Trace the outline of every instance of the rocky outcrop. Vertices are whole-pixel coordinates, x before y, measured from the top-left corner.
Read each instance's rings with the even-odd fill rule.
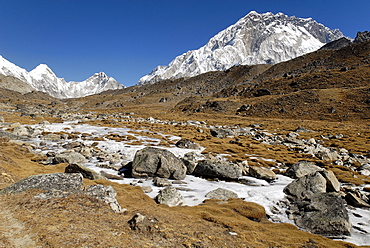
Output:
[[[321,47],[319,50],[334,50],[342,48],[347,46],[351,44],[352,44],[351,40],[345,37],[343,37],[339,39],[328,43]]]
[[[186,167],[181,159],[177,158],[174,154],[166,150],[152,147],[147,147],[137,152],[132,163],[132,177],[156,177],[169,178],[177,180],[181,180],[185,178],[186,174]]]
[[[235,164],[223,161],[211,160],[202,160],[198,162],[197,166],[196,166],[193,174],[199,176],[210,178],[226,179],[227,180],[237,179],[242,176],[242,170],[240,166]]]
[[[354,41],[354,43],[364,42],[370,40],[370,33],[369,31],[366,31],[362,32],[358,32]]]

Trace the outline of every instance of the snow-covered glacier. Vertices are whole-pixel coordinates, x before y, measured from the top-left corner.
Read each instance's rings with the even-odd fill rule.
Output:
[[[220,32],[209,40],[207,44],[197,50],[191,50],[177,57],[167,66],[159,66],[150,73],[139,80],[139,84],[155,83],[161,80],[195,76],[210,71],[225,70],[236,65],[274,64],[292,59],[310,52],[317,50],[325,44],[343,37],[343,34],[338,29],[332,30],[317,22],[311,18],[298,18],[294,16],[288,16],[282,13],[274,14],[270,12],[260,14],[253,11],[232,25]]]

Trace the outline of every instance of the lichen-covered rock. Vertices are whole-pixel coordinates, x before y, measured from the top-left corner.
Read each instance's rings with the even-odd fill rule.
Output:
[[[186,153],[182,159],[187,169],[187,172],[186,172],[188,175],[192,174],[196,166],[196,153],[194,152],[188,152],[190,153]]]
[[[157,178],[159,177],[155,178],[153,182],[155,186],[160,187],[165,187],[170,186],[172,185],[170,181],[168,179],[164,178]]]
[[[53,173],[51,174],[43,174],[30,176],[4,189],[0,191],[0,193],[17,193],[33,189],[50,190],[82,190],[84,186],[82,181],[83,177],[80,173],[68,173],[70,174],[62,173]]]
[[[181,180],[185,178],[186,174],[186,167],[181,159],[177,158],[174,154],[167,150],[156,148],[151,147],[147,147],[136,152],[134,159],[132,163],[132,177],[157,177],[168,178],[177,180]]]
[[[89,196],[96,198],[106,203],[110,206],[113,211],[118,212],[122,212],[124,211],[119,204],[116,199],[117,194],[115,190],[114,190],[112,186],[106,186],[98,184],[99,185],[91,185],[86,189],[84,193]]]
[[[303,200],[301,199],[309,198],[313,195],[318,193],[322,193],[326,192],[326,185],[327,183],[325,178],[318,172],[311,174],[299,178],[295,180],[289,184],[284,188],[284,193],[298,200]]]
[[[210,130],[212,136],[214,136],[214,137],[223,139],[224,138],[231,138],[235,136],[235,133],[229,128],[222,129],[220,128],[214,128]]]
[[[221,188],[217,188],[217,189],[211,191],[206,194],[206,197],[212,199],[220,199],[218,200],[226,201],[231,198],[238,198],[238,196],[235,192],[225,189]]]
[[[183,198],[179,191],[176,188],[172,187],[167,187],[165,188],[159,192],[155,199],[157,203],[161,204],[165,204],[171,207],[181,205],[183,202]]]
[[[223,161],[207,160],[203,160],[199,161],[193,173],[194,175],[206,177],[210,178],[229,179],[237,179],[242,176],[242,170],[240,166],[236,164]]]
[[[198,144],[188,139],[182,139],[180,140],[174,145],[180,148],[190,149],[199,150],[201,149],[201,146]]]

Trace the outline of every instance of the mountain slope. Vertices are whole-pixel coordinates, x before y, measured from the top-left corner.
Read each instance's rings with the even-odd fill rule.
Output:
[[[331,30],[323,25],[309,18],[304,19],[295,17],[289,17],[281,13],[275,15],[269,12],[262,14],[252,11],[233,25],[222,31],[208,41],[206,45],[197,50],[189,51],[177,57],[167,66],[159,66],[153,70],[150,74],[143,77],[139,80],[139,84],[153,83],[165,79],[185,77],[190,77],[210,71],[224,70],[236,65],[273,64],[289,60],[307,53],[317,50],[325,44],[344,36],[339,30]]]
[[[5,88],[23,93],[31,92],[33,90],[44,92],[56,98],[76,98],[96,94],[108,90],[122,89],[124,86],[120,84],[113,78],[107,76],[104,72],[96,73],[85,81],[79,82],[67,82],[62,78],[58,78],[52,70],[47,65],[43,64],[38,65],[36,68],[29,72],[24,69],[19,67],[0,56],[0,75],[6,79],[0,86],[1,88]],[[26,84],[19,84],[19,80]],[[17,84],[11,83],[17,80]]]

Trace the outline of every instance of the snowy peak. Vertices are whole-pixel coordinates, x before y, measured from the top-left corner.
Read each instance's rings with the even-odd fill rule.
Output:
[[[233,25],[220,32],[210,39],[207,44],[197,50],[189,51],[177,57],[167,66],[159,66],[150,73],[139,80],[139,84],[154,83],[161,80],[175,78],[195,76],[209,71],[224,70],[236,65],[273,64],[289,60],[307,53],[317,50],[326,43],[343,37],[343,34],[338,30],[332,30],[319,23],[309,18],[298,18],[294,16],[290,17],[282,13],[274,14],[270,12],[260,14],[255,11],[252,11],[244,17],[240,19]]]
[[[41,64],[29,72],[24,69],[19,67],[0,56],[0,74],[14,77],[30,85],[33,89],[47,93],[52,96],[58,98],[77,98],[95,94],[108,90],[122,89],[124,86],[120,84],[113,78],[107,76],[104,72],[96,73],[85,81],[79,82],[67,82],[62,78],[58,78],[52,70],[45,64]]]

